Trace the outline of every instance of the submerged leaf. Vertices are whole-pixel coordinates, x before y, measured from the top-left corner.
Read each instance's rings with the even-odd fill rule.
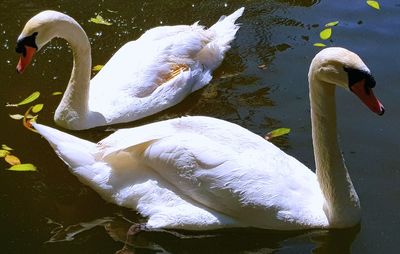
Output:
[[[8,115],[13,119],[16,120],[20,120],[24,118],[24,116],[20,114],[16,114],[10,115],[12,114]]]
[[[320,47],[326,47],[326,45],[322,43],[314,43],[313,46]]]
[[[14,150],[14,149],[4,144],[3,143],[1,147],[3,148],[1,149],[8,150],[9,151]]]
[[[0,158],[2,158],[8,155],[9,154],[11,153],[7,150],[0,150]]]
[[[334,22],[330,22],[326,24],[325,23],[325,27],[331,27],[335,26],[340,22],[338,21],[332,21]]]
[[[33,106],[32,111],[33,113],[37,113],[42,110],[44,105],[42,104],[35,104],[37,105]]]
[[[105,65],[97,65],[93,67],[92,70],[93,71],[100,71],[103,67]]]
[[[366,1],[367,4],[373,8],[378,9],[376,10],[380,10],[380,5],[378,1]]]
[[[330,28],[326,28],[320,32],[320,37],[322,40],[326,40],[330,38],[332,34],[332,28],[328,27]]]
[[[33,166],[35,165],[28,163],[24,163],[26,164],[21,164],[15,165],[7,169],[7,170],[14,171],[35,171],[37,170],[36,166]]]
[[[276,129],[266,134],[265,139],[269,140],[273,138],[277,137],[290,133],[291,129],[289,128],[280,128]]]
[[[7,154],[9,155],[6,155],[4,159],[5,159],[6,162],[13,166],[14,165],[22,164],[21,163],[21,162],[18,157],[17,157],[13,155]]]
[[[40,94],[40,92],[36,91],[34,92],[29,96],[20,102],[16,104],[8,104],[5,106],[13,106],[15,107],[27,104],[32,102],[38,98],[39,98]]]
[[[55,91],[57,92],[53,92],[52,95],[61,95],[62,93],[63,92]]]
[[[109,22],[108,22],[105,20],[104,20],[102,16],[98,15],[97,14],[96,18],[91,18],[90,21],[91,22],[98,24],[106,25],[108,26],[113,24]]]

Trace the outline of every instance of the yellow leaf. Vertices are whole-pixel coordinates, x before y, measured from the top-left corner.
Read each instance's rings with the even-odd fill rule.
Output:
[[[8,104],[5,106],[11,107],[15,107],[27,104],[35,100],[40,97],[40,92],[36,91],[29,96],[20,102],[16,104]]]
[[[314,43],[313,46],[320,47],[326,47],[326,45],[322,43]]]
[[[2,158],[8,155],[9,153],[10,155],[10,152],[6,150],[0,150],[0,158]]]
[[[331,27],[335,26],[340,22],[338,21],[332,21],[334,22],[330,22],[326,24],[325,23],[325,27]]]
[[[61,95],[62,93],[63,92],[55,91],[57,92],[53,92],[52,95]]]
[[[37,113],[42,110],[44,105],[42,104],[35,104],[37,105],[33,106],[32,111],[33,113]]]
[[[14,165],[6,170],[15,171],[35,171],[37,170],[36,166],[32,165],[34,164],[27,163],[26,164],[22,164]]]
[[[5,161],[11,165],[16,165],[21,164],[21,162],[18,157],[17,157],[13,155],[7,154],[9,155],[6,155],[4,159],[5,159]]]
[[[277,129],[272,131],[268,133],[265,137],[265,139],[269,140],[273,138],[277,137],[290,133],[291,129],[289,128],[279,128]]]
[[[108,26],[113,24],[109,22],[108,22],[105,20],[104,20],[102,16],[98,15],[97,14],[96,18],[91,18],[90,21],[91,22],[98,24],[106,25]]]
[[[320,37],[322,40],[326,40],[330,38],[332,34],[332,28],[328,27],[330,28],[326,28],[320,32]]]
[[[2,149],[10,151],[14,149],[12,148],[11,148],[8,146],[4,144],[2,144]]]
[[[93,67],[92,70],[93,71],[100,71],[103,67],[105,65],[97,65]]]
[[[12,114],[8,115],[13,119],[16,120],[20,120],[24,118],[24,116],[20,114],[16,114],[10,115]]]
[[[367,4],[373,8],[378,9],[376,10],[380,10],[380,5],[378,1],[366,1]]]

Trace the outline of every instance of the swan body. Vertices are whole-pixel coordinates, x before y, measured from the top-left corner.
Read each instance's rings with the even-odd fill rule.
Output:
[[[234,23],[242,14],[245,8],[241,8],[227,17],[223,17],[209,29],[205,29],[196,22],[192,25],[163,26],[150,29],[135,41],[128,42],[117,51],[91,81],[91,50],[89,41],[82,27],[72,18],[64,14],[54,11],[45,11],[38,14],[28,21],[18,39],[16,51],[22,54],[17,70],[21,73],[30,61],[34,53],[54,37],[61,37],[68,41],[73,51],[74,63],[70,80],[62,100],[55,113],[54,119],[57,124],[68,129],[86,129],[99,126],[127,122],[139,119],[161,111],[180,102],[189,94],[205,86],[211,79],[212,71],[219,66],[239,27]]]
[[[334,97],[335,81],[340,86],[347,87],[361,98],[376,113],[383,114],[384,108],[372,93],[373,79],[367,67],[356,54],[341,48],[331,48],[321,51],[312,62],[309,76],[314,149],[317,167],[316,174],[294,158],[261,137],[233,123],[209,117],[195,116],[172,119],[133,128],[119,130],[96,144],[70,135],[49,127],[34,123],[35,129],[46,138],[60,158],[71,168],[71,172],[101,195],[107,201],[136,210],[148,219],[147,224],[148,228],[162,228],[204,230],[231,227],[253,227],[280,230],[294,230],[310,228],[340,228],[352,226],[360,222],[360,204],[337,145]]]

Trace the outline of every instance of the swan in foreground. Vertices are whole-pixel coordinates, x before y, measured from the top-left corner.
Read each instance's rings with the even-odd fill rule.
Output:
[[[148,219],[145,226],[151,229],[162,228],[196,230],[205,230],[232,227],[253,227],[280,230],[293,230],[311,228],[341,228],[355,226],[360,220],[360,203],[341,155],[337,139],[335,100],[335,90],[337,86],[350,90],[360,98],[371,110],[379,115],[384,114],[384,108],[374,95],[372,89],[376,84],[368,68],[356,54],[342,48],[327,48],[318,53],[312,61],[309,73],[309,80],[313,142],[316,166],[316,174],[294,158],[261,137],[233,123],[209,117],[196,116],[171,119],[129,129],[121,129],[96,144],[39,124],[33,123],[37,131],[46,138],[58,155],[81,181],[95,190],[107,201],[136,210]]]
[[[86,34],[80,25],[72,18],[65,14],[54,11],[44,11],[31,18],[26,24],[17,41],[16,51],[22,55],[16,69],[21,74],[32,59],[33,55],[54,37],[65,38],[69,43],[73,52],[73,68],[69,83],[60,104],[55,112],[54,119],[57,124],[65,128],[77,130],[112,124],[127,122],[139,119],[161,111],[180,102],[189,94],[205,86],[212,79],[211,72],[220,65],[226,51],[230,48],[230,44],[239,28],[234,22],[242,15],[244,8],[240,8],[232,14],[222,18],[207,30],[196,22],[192,25],[162,26],[151,29],[145,33],[137,40],[129,42],[116,52],[113,56],[94,78],[90,80],[92,60],[90,43]]]

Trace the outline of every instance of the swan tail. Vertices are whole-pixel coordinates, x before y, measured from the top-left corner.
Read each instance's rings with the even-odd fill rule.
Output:
[[[33,123],[34,128],[47,140],[60,158],[73,169],[80,166],[89,165],[93,164],[95,161],[94,152],[97,144],[76,137],[66,133],[44,125]]]
[[[223,16],[213,25],[207,30],[211,35],[212,39],[198,54],[198,58],[203,65],[209,68],[207,69],[213,70],[218,67],[221,63],[224,57],[225,52],[230,49],[230,43],[234,40],[236,33],[239,29],[239,25],[235,23],[238,18],[241,17],[244,11],[244,6],[228,16]]]

